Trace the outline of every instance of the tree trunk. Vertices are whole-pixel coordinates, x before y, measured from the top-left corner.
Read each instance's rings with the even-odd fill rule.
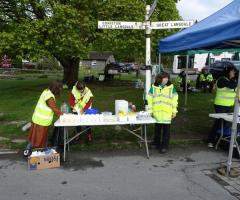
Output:
[[[63,83],[67,85],[69,87],[67,88],[72,88],[75,83],[76,83],[78,79],[79,63],[80,59],[78,58],[70,57],[72,58],[67,57],[69,58],[60,58],[58,59],[62,65],[63,67],[63,73],[64,71],[63,78]]]

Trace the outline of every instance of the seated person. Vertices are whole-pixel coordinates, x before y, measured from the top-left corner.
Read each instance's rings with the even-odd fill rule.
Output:
[[[214,82],[212,74],[208,72],[209,71],[205,68],[203,68],[201,72],[198,76],[196,86],[197,89],[201,89],[205,92],[206,92],[208,88],[209,93],[211,93],[214,85]]]
[[[175,81],[175,87],[176,87],[178,91],[182,91],[185,92],[186,82],[186,74],[184,70],[178,75],[178,76]],[[187,90],[190,91],[190,79],[187,79]]]

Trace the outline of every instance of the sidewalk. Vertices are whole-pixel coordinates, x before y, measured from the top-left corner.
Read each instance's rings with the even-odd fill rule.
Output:
[[[240,193],[240,178],[230,179],[224,178],[225,186],[220,181],[213,178],[209,174],[215,174],[214,171],[219,165],[227,160],[227,153],[210,149],[202,145],[196,145],[188,146],[179,145],[177,146],[172,146],[169,153],[163,155],[152,149],[150,159],[146,159],[144,148],[137,151],[94,152],[74,152],[69,155],[69,159],[66,163],[62,163],[61,168],[38,171],[27,171],[26,162],[20,155],[0,155],[0,187],[1,199],[16,200],[31,199],[35,200],[46,199],[50,200],[54,199],[63,200],[88,199],[109,200],[107,199],[122,200],[145,200],[149,199],[154,200],[177,200],[181,199],[188,200],[197,200],[201,199],[208,200],[236,200]],[[234,187],[235,191],[229,191],[233,189],[230,186]]]

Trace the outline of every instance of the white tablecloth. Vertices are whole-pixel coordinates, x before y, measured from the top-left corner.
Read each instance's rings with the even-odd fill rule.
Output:
[[[70,123],[61,123],[59,119],[54,123],[54,126],[58,127],[61,126],[66,126],[64,127],[69,126],[99,126],[104,125],[102,126],[113,125],[135,125],[148,124],[152,124],[156,123],[156,120],[154,118],[150,118],[146,120],[127,121],[121,122],[117,121],[113,122],[86,122]]]
[[[233,121],[233,113],[211,113],[213,114],[209,114],[209,117],[217,119],[222,119],[226,121],[231,122]],[[240,117],[238,117],[238,123],[240,123]]]

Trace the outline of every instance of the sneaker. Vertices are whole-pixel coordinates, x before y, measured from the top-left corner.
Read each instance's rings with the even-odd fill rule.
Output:
[[[212,143],[208,143],[208,147],[210,148],[214,148],[214,145]]]

